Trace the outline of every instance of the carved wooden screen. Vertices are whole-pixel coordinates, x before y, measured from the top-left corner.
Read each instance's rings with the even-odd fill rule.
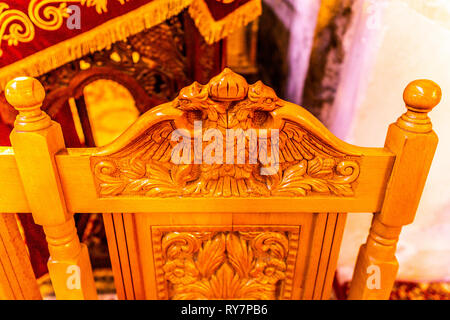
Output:
[[[9,175],[0,175],[0,213],[31,212],[36,223],[44,226],[50,253],[49,270],[57,297],[65,299],[95,299],[96,295],[87,248],[78,241],[72,213],[103,213],[119,299],[320,299],[329,297],[347,212],[373,212],[374,217],[367,241],[360,249],[349,297],[355,299],[388,299],[398,267],[395,250],[401,227],[413,221],[437,142],[427,113],[440,101],[441,89],[431,80],[419,80],[409,83],[403,95],[408,111],[389,127],[385,148],[364,148],[350,145],[336,138],[315,118],[303,108],[279,99],[272,90],[260,82],[250,85],[240,76],[227,69],[205,85],[195,83],[183,89],[174,101],[156,107],[143,115],[115,141],[105,147],[80,149],[65,149],[60,126],[39,109],[46,93],[38,81],[30,78],[17,78],[6,87],[6,98],[19,112],[11,138],[13,148],[0,148],[0,166]],[[82,276],[80,288],[68,288],[66,269],[75,265],[79,267]],[[368,266],[380,267],[381,287],[368,287]]]

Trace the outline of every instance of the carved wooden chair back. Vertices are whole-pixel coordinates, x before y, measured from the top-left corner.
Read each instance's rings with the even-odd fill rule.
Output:
[[[96,295],[87,249],[77,238],[72,213],[103,213],[118,296],[125,299],[325,299],[329,298],[347,212],[373,212],[374,217],[367,241],[360,250],[349,295],[350,299],[385,299],[389,297],[398,267],[395,255],[396,245],[402,226],[413,221],[437,142],[427,114],[440,100],[441,92],[436,84],[428,80],[410,82],[404,93],[407,111],[388,129],[385,148],[362,148],[340,141],[305,109],[278,98],[272,89],[259,82],[249,86],[243,77],[227,69],[204,85],[196,83],[183,89],[175,100],[152,109],[143,115],[113,143],[101,148],[71,149],[64,146],[60,126],[39,109],[45,92],[37,80],[18,77],[5,89],[8,100],[19,112],[11,138],[13,149],[3,148],[0,157],[0,167],[9,173],[0,177],[0,212],[31,212],[37,224],[43,225],[50,251],[49,270],[57,298],[70,299],[95,299]]]

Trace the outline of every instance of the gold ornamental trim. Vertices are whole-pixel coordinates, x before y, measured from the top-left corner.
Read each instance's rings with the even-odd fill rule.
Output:
[[[0,45],[2,41],[6,41],[8,46],[17,46],[21,42],[30,42],[34,39],[35,35],[35,29],[33,24],[30,19],[26,14],[19,10],[11,9],[8,4],[4,3],[0,3]],[[3,54],[3,51],[0,46],[0,58]]]
[[[261,0],[251,0],[238,8],[219,21],[216,21],[212,16],[206,3],[202,0],[193,0],[191,5],[189,7],[189,13],[194,21],[199,31],[207,43],[211,44],[224,38],[230,35],[239,29],[243,27],[260,16],[262,12],[262,7]]]

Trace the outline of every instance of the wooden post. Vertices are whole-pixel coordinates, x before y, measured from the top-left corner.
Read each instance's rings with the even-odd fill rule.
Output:
[[[385,146],[396,155],[394,166],[387,189],[381,213],[375,213],[367,241],[360,249],[349,293],[349,299],[388,299],[393,286],[398,268],[398,263],[395,255],[396,247],[402,226],[412,223],[414,219],[423,189],[438,141],[437,136],[434,132],[428,114],[439,102],[441,98],[441,90],[437,84],[429,80],[417,80],[410,83],[406,88],[403,95],[407,110],[395,123],[390,125],[386,139]]]
[[[45,96],[45,89],[35,78],[21,77],[10,81],[5,88],[5,95],[7,100],[19,113],[16,119],[10,138],[14,149],[15,157],[29,205],[36,223],[42,225],[47,239],[50,255],[48,265],[50,275],[57,299],[96,299],[97,297],[91,266],[87,249],[85,245],[80,243],[76,231],[73,214],[67,211],[64,197],[55,160],[55,154],[65,148],[62,131],[59,124],[52,121],[48,115],[40,109]]]

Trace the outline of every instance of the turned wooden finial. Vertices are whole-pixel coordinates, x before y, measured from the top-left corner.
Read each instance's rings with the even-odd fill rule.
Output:
[[[414,132],[423,133],[430,132],[432,129],[432,125],[427,113],[429,112],[440,102],[442,94],[441,89],[435,82],[425,79],[418,80],[415,80],[408,84],[404,91],[403,96],[404,101],[408,110],[408,111],[399,118],[397,122],[397,125],[406,130]]]
[[[5,90],[5,96],[7,101],[19,112],[14,125],[18,131],[34,131],[46,128],[51,124],[49,116],[40,109],[45,97],[45,89],[39,81],[33,78],[27,77],[20,77],[14,79],[7,83]]]

